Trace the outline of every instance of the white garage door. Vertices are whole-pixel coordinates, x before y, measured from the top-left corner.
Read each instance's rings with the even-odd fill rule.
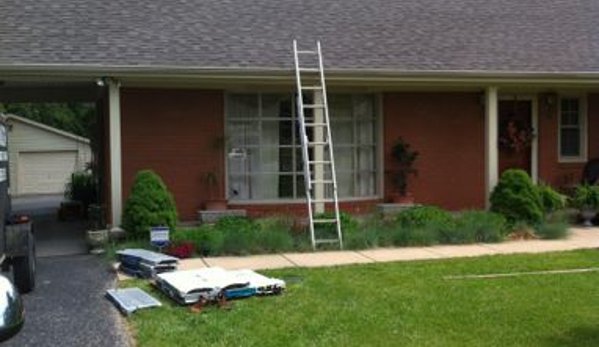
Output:
[[[53,151],[49,152],[19,152],[18,183],[18,194],[34,194],[63,193],[68,179],[75,170],[77,155],[77,151]]]

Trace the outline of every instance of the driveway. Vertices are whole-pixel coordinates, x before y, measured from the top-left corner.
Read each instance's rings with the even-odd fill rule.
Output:
[[[81,255],[79,256],[47,257],[38,259],[37,278],[37,286],[33,292],[24,296],[26,315],[26,322],[22,331],[12,339],[6,342],[3,346],[20,347],[31,346],[41,347],[50,346],[73,347],[78,346],[101,347],[130,346],[124,320],[110,302],[104,298],[105,289],[112,288],[115,282],[115,275],[109,272],[106,263],[96,256]]]
[[[23,297],[26,311],[26,322],[22,331],[15,337],[2,345],[19,347],[28,346],[59,346],[63,347],[78,346],[130,346],[124,320],[108,300],[104,298],[105,291],[115,285],[116,278],[114,274],[108,271],[108,264],[100,257],[88,255],[84,236],[86,221],[62,222],[57,219],[57,211],[63,196],[30,196],[13,198],[12,204],[13,212],[28,214],[35,223],[35,234],[37,250],[37,262],[36,289]]]
[[[38,257],[54,256],[75,255],[83,254],[87,253],[87,248],[85,242],[85,231],[88,225],[88,221],[70,221],[62,222],[58,220],[58,211],[60,204],[64,199],[62,195],[36,195],[32,196],[12,197],[12,211],[15,213],[24,214],[30,216],[34,222],[37,254]]]

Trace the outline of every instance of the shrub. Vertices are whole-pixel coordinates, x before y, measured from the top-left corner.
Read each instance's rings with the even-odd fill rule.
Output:
[[[176,257],[180,259],[184,259],[189,258],[195,253],[195,245],[191,242],[182,242],[180,243],[172,244],[164,250],[165,254]]]
[[[222,246],[220,250],[223,254],[240,255],[244,255],[257,252],[259,250],[258,243],[258,225],[248,218],[244,217],[223,217],[214,226],[214,232],[222,234]]]
[[[502,175],[500,180],[491,195],[491,210],[501,214],[511,223],[515,223],[520,221],[535,225],[539,224],[542,220],[543,214],[541,199],[538,191],[525,171],[516,169],[505,171]]]
[[[171,242],[174,244],[180,244],[188,242],[194,245],[194,249],[195,253],[198,253],[203,256],[219,255],[222,251],[223,238],[221,233],[215,231],[212,225],[201,225],[200,227],[196,228],[177,229],[171,236]]]
[[[256,222],[258,225],[258,238],[257,242],[261,252],[280,252],[292,250],[294,247],[294,240],[292,234],[291,235],[294,222],[292,218],[283,216],[277,216],[273,217],[269,217],[261,219]]]
[[[555,191],[551,186],[545,184],[541,184],[537,186],[537,189],[541,200],[541,204],[545,213],[550,213],[562,209],[566,206],[567,198],[563,195]]]
[[[344,230],[344,246],[348,249],[363,249],[372,248],[380,246],[382,242],[381,235],[385,230],[386,226],[383,220],[377,215],[365,218],[358,221],[357,227]]]
[[[483,242],[499,242],[504,239],[507,229],[505,218],[501,214],[484,211],[467,211],[460,214],[455,220],[456,226],[454,232],[446,235],[442,242],[445,243],[460,243]]]
[[[564,238],[568,235],[569,229],[569,224],[562,222],[546,222],[539,225],[536,231],[536,233],[540,238],[545,239],[560,239]]]
[[[342,234],[345,235],[349,235],[356,232],[359,226],[359,224],[356,218],[349,214],[344,212],[340,212],[340,218]],[[323,223],[321,224],[315,224],[315,234],[317,239],[326,239],[330,238],[332,239],[337,238],[337,231],[335,223]],[[325,213],[323,214],[317,214],[313,217],[316,219],[334,219],[335,217],[334,213]]]
[[[75,172],[70,177],[65,188],[65,198],[72,201],[78,201],[82,203],[85,209],[92,204],[97,202],[97,196],[98,188],[97,183],[93,174],[86,172]]]
[[[434,206],[419,206],[407,209],[401,212],[397,215],[396,222],[399,227],[411,229],[425,227],[431,225],[435,225],[444,229],[451,229],[454,225],[452,215],[448,212]]]
[[[593,185],[584,184],[577,186],[574,199],[574,204],[576,208],[583,209],[590,209],[597,210],[599,207],[599,186]]]
[[[178,218],[175,203],[173,197],[164,184],[160,176],[149,170],[143,170],[138,173],[131,191],[130,197],[126,200],[122,226],[132,238],[149,238],[149,228],[155,226],[167,226],[174,231]]]
[[[393,244],[400,246],[428,246],[440,243],[439,242],[441,232],[437,225],[432,224],[411,228],[396,229],[393,235]]]
[[[429,245],[438,243],[442,235],[452,233],[455,229],[455,224],[451,214],[437,207],[431,206],[420,206],[407,209],[399,213],[396,219],[392,237],[392,243],[396,245]]]

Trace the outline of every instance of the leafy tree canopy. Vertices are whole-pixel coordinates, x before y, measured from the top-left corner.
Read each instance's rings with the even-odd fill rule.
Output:
[[[91,139],[93,135],[93,128],[95,124],[96,118],[95,114],[96,110],[94,104],[84,103],[16,103],[4,104],[0,103],[0,113],[12,114],[24,117],[43,124]]]

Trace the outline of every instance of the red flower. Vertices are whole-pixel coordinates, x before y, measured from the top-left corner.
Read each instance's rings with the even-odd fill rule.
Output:
[[[194,254],[195,250],[194,244],[190,242],[180,242],[182,243],[175,244],[167,248],[164,252],[169,255],[182,259],[189,258]]]

